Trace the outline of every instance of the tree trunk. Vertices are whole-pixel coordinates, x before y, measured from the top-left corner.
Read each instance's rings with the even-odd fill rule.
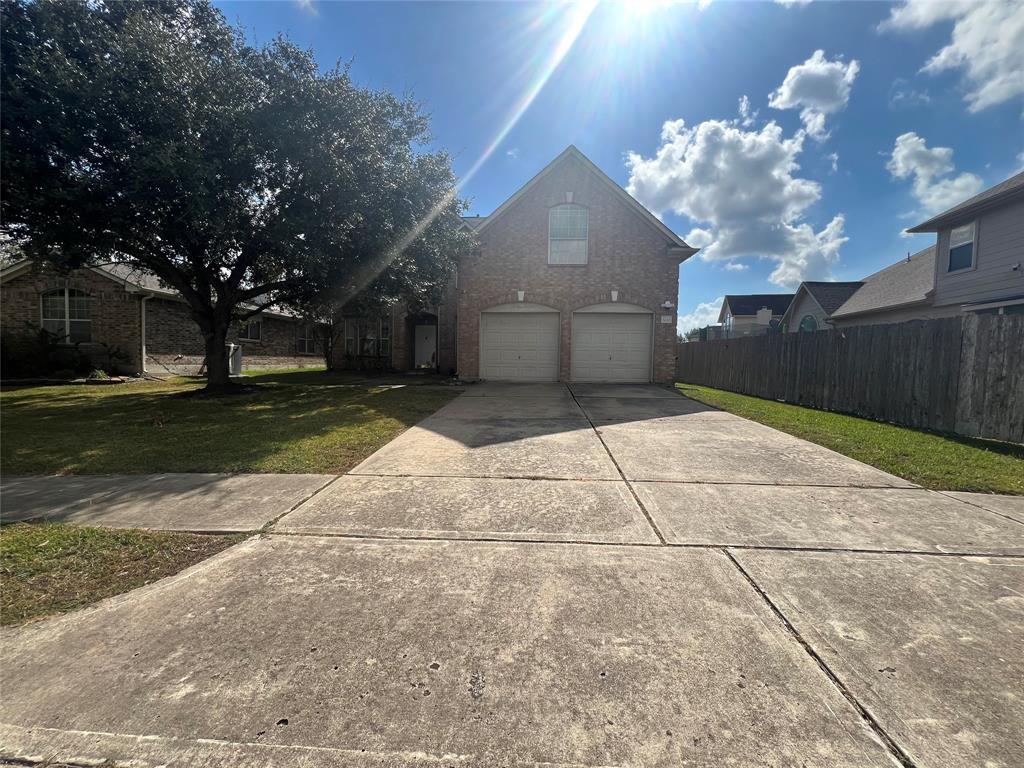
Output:
[[[225,345],[230,323],[215,320],[208,331],[204,331],[207,371],[207,391],[225,390],[233,386],[229,373],[229,361]]]

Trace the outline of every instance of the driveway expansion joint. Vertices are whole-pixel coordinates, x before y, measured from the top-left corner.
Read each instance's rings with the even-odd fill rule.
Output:
[[[579,402],[571,387],[567,387],[571,397],[583,413],[588,423],[610,459],[648,523],[657,537],[661,545],[667,545],[665,537],[621,468],[618,462],[607,445],[603,437],[586,411]]]
[[[974,507],[998,516],[1004,519],[1023,526],[1024,522],[1011,516],[1007,515],[989,507],[986,507],[968,499],[952,495],[944,491],[934,491],[934,492],[954,500]]]
[[[782,611],[726,547],[719,550],[729,559],[740,574],[780,621],[789,635],[803,648],[838,691],[853,707],[903,768],[917,768],[916,764],[910,756],[888,733],[869,710],[863,705],[820,655],[789,620]]]
[[[263,535],[268,534],[276,524],[287,515],[293,512],[333,484],[342,476],[337,474],[291,507],[263,525],[256,533]]]

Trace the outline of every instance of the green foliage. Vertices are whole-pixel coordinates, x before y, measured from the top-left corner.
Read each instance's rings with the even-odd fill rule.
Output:
[[[43,329],[11,330],[5,327],[0,333],[0,374],[6,379],[39,378],[49,377],[58,378],[72,378],[89,370],[90,363],[77,344],[65,344],[61,338]]]
[[[231,323],[265,307],[346,301],[365,290],[383,300],[407,295],[415,301],[436,292],[449,273],[453,258],[472,245],[463,228],[449,156],[421,150],[428,136],[428,118],[414,100],[356,86],[343,66],[322,72],[312,55],[282,38],[255,48],[205,0],[93,3],[76,0],[2,0],[3,121],[0,164],[3,186],[0,215],[25,254],[63,268],[122,260],[150,271],[184,297],[205,338],[211,385],[228,383],[224,338]]]
[[[933,490],[973,491],[1024,495],[1024,446],[929,432],[842,414],[817,410],[695,385],[678,384],[686,396],[810,441]]]

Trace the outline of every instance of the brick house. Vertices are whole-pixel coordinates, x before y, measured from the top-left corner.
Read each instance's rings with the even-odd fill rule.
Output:
[[[676,303],[679,265],[696,252],[571,145],[488,217],[466,217],[465,226],[474,231],[480,244],[474,254],[461,260],[439,304],[414,313],[401,306],[378,318],[348,318],[335,361],[340,367],[365,365],[372,358],[395,370],[429,369],[473,379],[520,381],[566,381],[669,382],[674,376],[676,343]]]
[[[7,332],[36,331],[41,327],[74,344],[100,367],[115,352],[113,367],[127,374],[193,374],[199,371],[205,358],[202,334],[190,316],[188,306],[176,292],[160,284],[156,277],[122,264],[83,268],[64,275],[25,259],[0,270],[0,326]],[[228,340],[243,346],[243,369],[317,366],[323,363],[311,326],[295,315],[279,312],[264,312],[246,324],[232,329]]]

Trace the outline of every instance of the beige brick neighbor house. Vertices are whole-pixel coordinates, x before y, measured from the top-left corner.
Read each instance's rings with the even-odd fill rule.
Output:
[[[509,381],[593,381],[626,382],[672,381],[674,372],[679,264],[697,251],[690,247],[571,145],[488,217],[468,217],[464,224],[475,232],[480,244],[475,253],[461,261],[440,303],[416,314],[398,306],[383,318],[349,318],[344,344],[338,345],[339,365],[359,366],[369,357],[384,359],[395,370],[427,369],[459,374],[461,378]]]

